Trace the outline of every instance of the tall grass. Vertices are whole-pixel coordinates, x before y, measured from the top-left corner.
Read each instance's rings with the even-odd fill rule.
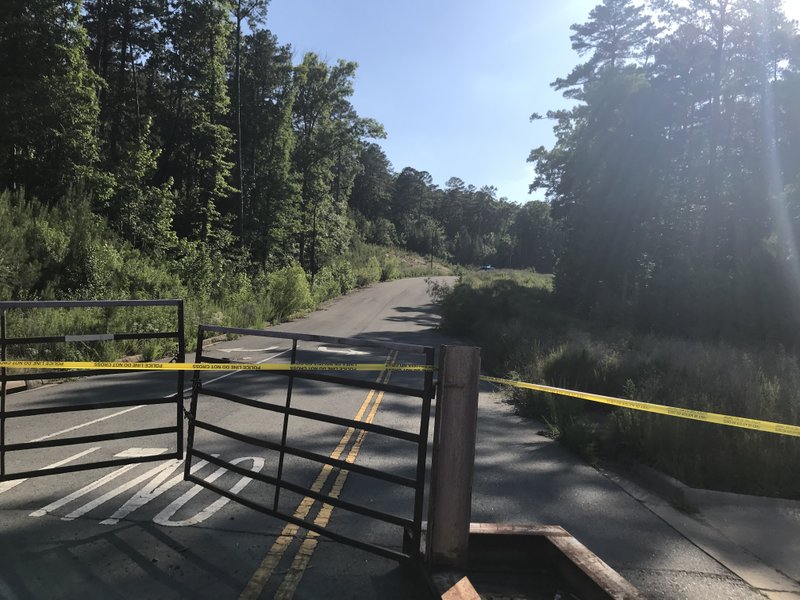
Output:
[[[654,403],[793,424],[800,424],[800,362],[795,354],[779,346],[742,347],[725,343],[686,339],[611,328],[602,323],[582,321],[562,312],[546,284],[528,274],[471,274],[440,296],[443,313],[442,326],[448,331],[470,336],[484,348],[483,360],[489,369],[528,381]],[[592,461],[600,454],[641,459],[695,486],[748,493],[800,498],[800,481],[795,472],[800,460],[800,439],[738,429],[610,407],[547,394],[515,390],[508,395],[520,411],[545,418],[554,434]]]

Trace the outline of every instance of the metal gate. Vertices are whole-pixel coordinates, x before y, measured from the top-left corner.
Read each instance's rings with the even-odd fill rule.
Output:
[[[200,371],[195,371],[189,418],[185,479],[250,508],[340,542],[399,561],[419,560],[430,411],[435,392],[433,376],[434,348],[430,347],[356,339],[201,325],[199,329],[197,363],[232,362],[228,359],[202,356],[202,339],[213,334],[242,335],[283,340],[290,360],[286,370],[246,371],[247,377],[258,378],[259,382],[274,384],[281,377],[286,379],[285,400],[278,404],[204,385]],[[298,419],[340,427],[410,443],[414,449],[415,475],[411,477],[385,471],[300,447],[286,438],[290,422]],[[297,387],[307,381],[380,391],[418,399],[419,425],[416,431],[408,431],[328,413],[307,410],[293,405],[293,393],[298,396]],[[369,380],[352,373],[332,374],[315,360],[318,369],[292,368],[299,360],[298,342],[359,349],[363,355],[372,352],[406,353],[416,357],[422,382],[418,387]],[[413,504],[407,508],[407,515],[399,515],[341,499],[338,495],[289,480],[285,471],[286,457],[334,469],[356,473],[386,485],[413,490]],[[280,508],[281,491],[288,491],[305,499],[309,498],[364,518],[403,528],[402,551],[338,532]],[[201,397],[219,399],[270,414],[281,427],[264,435],[244,434],[205,419],[203,413],[209,402],[201,402]],[[277,467],[273,475],[249,470],[198,448],[196,434],[206,432],[275,453]],[[192,464],[197,458],[272,487],[271,498],[248,499],[192,474]],[[235,391],[243,391],[246,387],[239,383]]]
[[[155,398],[141,398],[85,403],[76,405],[12,408],[12,397],[8,392],[8,383],[33,379],[46,380],[85,377],[122,373],[126,370],[95,369],[83,370],[51,370],[20,374],[18,370],[2,367],[0,371],[0,481],[34,477],[176,458],[183,458],[183,407],[184,371],[177,371],[174,394]],[[23,358],[17,349],[21,347],[36,348],[45,344],[106,342],[128,340],[174,339],[176,343],[176,362],[185,363],[185,350],[182,300],[66,301],[0,301],[0,360]],[[70,309],[91,308],[110,309],[111,308],[173,307],[175,311],[175,329],[170,331],[138,332],[119,332],[69,335],[25,336],[9,337],[10,318],[8,312],[20,309]],[[108,433],[13,443],[7,443],[7,422],[22,418],[44,417],[76,412],[131,407],[164,405],[175,404],[175,421],[162,427],[116,431]],[[150,456],[126,457],[30,470],[8,471],[6,463],[7,454],[11,453],[129,438],[143,437],[157,435],[168,435],[174,437],[175,452]]]

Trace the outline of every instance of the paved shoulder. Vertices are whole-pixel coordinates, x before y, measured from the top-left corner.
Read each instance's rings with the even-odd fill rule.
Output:
[[[544,427],[535,421],[514,415],[511,407],[503,402],[500,394],[482,393],[480,402],[472,521],[531,523],[547,525],[561,525],[648,596],[659,599],[764,599],[759,593],[627,493],[615,483],[558,443],[535,432]]]

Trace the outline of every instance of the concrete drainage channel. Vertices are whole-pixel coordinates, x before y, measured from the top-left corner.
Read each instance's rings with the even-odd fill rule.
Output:
[[[605,600],[636,600],[644,598],[634,587],[565,530],[557,526],[542,526],[472,523],[470,527],[468,557],[466,569],[431,568],[426,573],[433,597],[445,600],[509,599],[552,600],[556,599]]]

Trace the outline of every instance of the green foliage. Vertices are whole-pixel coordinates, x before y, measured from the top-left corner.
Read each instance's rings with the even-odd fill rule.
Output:
[[[452,290],[439,290],[444,328],[450,332],[471,337],[482,348],[486,367],[528,381],[653,403],[786,423],[800,422],[800,359],[780,346],[748,347],[637,333],[569,315],[543,281],[527,275],[484,274],[464,277]],[[800,445],[795,438],[747,431],[605,406],[571,398],[515,389],[508,394],[521,413],[544,417],[552,433],[593,462],[599,454],[629,455],[650,463],[695,486],[739,492],[800,498],[800,489],[793,467],[800,458]]]
[[[308,53],[294,71],[295,99],[292,118],[296,141],[292,159],[294,168],[301,183],[300,198],[300,223],[296,236],[300,263],[314,275],[320,268],[320,256],[337,254],[344,250],[350,238],[350,223],[346,216],[347,203],[358,167],[357,159],[362,138],[384,137],[382,127],[373,121],[358,116],[349,101],[353,91],[352,83],[356,68],[356,63],[340,60],[330,67],[314,53]]]
[[[300,266],[296,264],[278,270],[269,276],[269,296],[272,320],[280,321],[292,315],[312,307],[312,298],[306,274]]]
[[[331,266],[334,279],[339,283],[340,293],[345,294],[356,288],[356,276],[350,263],[346,261],[338,261]]]
[[[328,63],[310,52],[295,66],[290,49],[264,28],[267,2],[259,0],[232,3],[188,0],[143,0],[135,6],[98,0],[64,3],[57,0],[10,1],[0,28],[0,76],[20,84],[0,88],[0,187],[11,190],[0,198],[0,298],[83,298],[188,296],[187,317],[191,327],[199,321],[259,325],[378,280],[451,272],[440,260],[456,253],[459,260],[523,261],[525,252],[514,255],[509,225],[516,214],[510,202],[495,199],[491,188],[461,190],[458,221],[445,210],[446,199],[427,173],[408,168],[396,176],[383,150],[369,140],[385,137],[381,124],[358,115],[351,103],[356,64],[343,60]],[[296,263],[312,278],[313,303],[300,288]],[[400,244],[427,254],[430,261],[393,247]],[[521,222],[514,235],[523,237],[532,231]]]
[[[100,195],[107,182],[95,169],[98,158],[98,146],[95,134],[98,124],[97,88],[102,84],[88,66],[85,54],[88,42],[85,30],[79,24],[81,3],[56,0],[12,0],[3,6],[3,17],[0,21],[0,79],[4,82],[0,90],[0,189],[24,189],[44,202],[50,202],[77,184],[89,182],[97,185]]]
[[[396,279],[400,276],[400,264],[396,257],[392,256],[387,253],[383,258],[380,265],[380,281],[388,281]]]
[[[591,58],[553,86],[581,102],[568,111],[551,112],[557,142],[552,149],[539,148],[530,153],[537,175],[531,187],[545,189],[562,236],[554,282],[560,302],[586,316],[654,331],[712,339],[778,341],[795,346],[800,342],[797,236],[791,206],[800,148],[796,114],[800,57],[797,52],[798,28],[786,19],[778,2],[725,2],[654,2],[655,15],[631,0],[605,0],[592,11],[587,22],[573,26],[572,47]]]
[[[359,287],[363,287],[380,280],[381,276],[381,266],[379,261],[374,255],[368,259],[368,263],[356,271],[356,285]]]
[[[299,229],[299,181],[293,169],[291,158],[296,142],[292,126],[292,116],[296,94],[290,48],[279,44],[277,38],[269,31],[261,30],[244,37],[241,60],[241,120],[244,129],[242,135],[242,176],[243,182],[239,209],[245,221],[239,225],[244,234],[244,242],[254,260],[271,268],[285,265],[298,256],[298,249],[293,237]],[[230,79],[231,95],[235,96],[234,79]]]

